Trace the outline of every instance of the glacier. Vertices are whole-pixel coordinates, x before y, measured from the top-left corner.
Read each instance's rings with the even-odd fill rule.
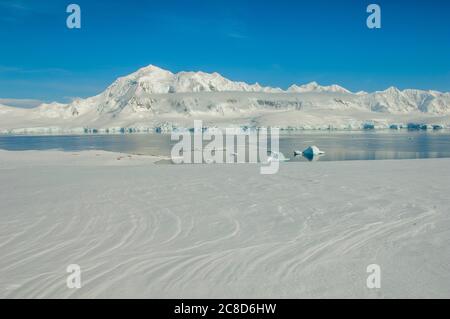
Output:
[[[391,87],[383,91],[368,93],[363,91],[354,93],[338,85],[323,86],[315,82],[302,85],[292,85],[286,90],[230,80],[217,73],[193,72],[185,72],[173,73],[150,64],[129,75],[119,78],[100,94],[85,99],[79,98],[67,104],[57,103],[45,103],[29,110],[0,104],[0,133],[6,134],[117,133],[156,132],[169,132],[178,128],[192,127],[194,119],[201,120],[209,127],[240,127],[253,128],[270,126],[288,130],[342,130],[415,128],[420,129],[438,129],[450,127],[450,93],[412,89],[401,90]]]

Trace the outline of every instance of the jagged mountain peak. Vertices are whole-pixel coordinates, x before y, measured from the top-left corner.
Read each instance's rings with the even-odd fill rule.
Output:
[[[171,73],[170,71],[154,65],[152,64],[149,65],[144,67],[143,67],[137,70],[135,73],[155,73],[153,72],[160,73],[170,73],[171,75],[172,71]]]
[[[315,88],[320,87],[319,83],[315,81],[312,81],[308,83],[302,86],[307,87]]]
[[[323,86],[318,83],[319,82],[313,81],[306,84],[300,85],[300,86],[295,84],[288,88],[288,92],[306,93],[307,92],[324,92],[351,93],[350,91],[338,85],[334,84],[327,86]]]
[[[244,82],[238,82],[227,79],[217,72],[209,73],[201,71],[183,71],[176,74],[153,65],[149,65],[138,70],[130,75],[122,77],[115,81],[107,90],[109,95],[119,96],[128,94],[131,90],[139,94],[156,94],[179,93],[214,92],[227,92],[231,91],[242,92],[281,92],[281,89],[268,87],[263,87],[257,83],[252,85]]]
[[[398,88],[394,86],[390,86],[385,90],[381,92],[393,94],[398,94],[402,93],[402,91],[398,89]]]

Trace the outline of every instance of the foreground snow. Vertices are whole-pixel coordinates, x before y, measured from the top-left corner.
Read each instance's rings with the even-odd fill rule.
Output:
[[[450,159],[305,163],[284,163],[277,175],[261,176],[257,165],[158,165],[155,158],[92,151],[79,153],[45,152],[0,152],[0,297],[156,297],[208,298],[213,297],[315,297],[450,297],[450,198]],[[82,289],[72,291],[66,287],[66,266],[76,263],[82,267]],[[382,273],[381,290],[366,289],[366,266],[380,264]]]

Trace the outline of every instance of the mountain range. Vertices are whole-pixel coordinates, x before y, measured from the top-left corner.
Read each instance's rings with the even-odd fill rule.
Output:
[[[276,126],[284,128],[311,129],[323,129],[332,127],[338,129],[360,129],[372,123],[374,127],[390,127],[393,123],[406,126],[411,122],[447,127],[450,122],[450,93],[412,89],[400,90],[394,87],[372,93],[362,92],[354,93],[338,85],[323,86],[315,82],[302,85],[292,85],[286,90],[241,82],[232,81],[216,73],[194,72],[183,72],[175,73],[150,65],[124,77],[120,77],[104,91],[98,95],[84,99],[77,99],[67,104],[55,103],[43,104],[31,109],[24,109],[0,105],[0,132],[7,133],[52,132],[119,131],[126,129],[130,131],[152,130],[156,128],[168,130],[178,127],[191,127],[193,119],[202,119],[210,126]]]

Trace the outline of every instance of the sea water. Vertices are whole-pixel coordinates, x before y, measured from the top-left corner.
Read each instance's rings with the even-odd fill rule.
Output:
[[[318,159],[322,161],[369,160],[402,159],[437,158],[450,158],[450,131],[361,131],[349,132],[331,131],[327,132],[281,133],[279,143],[279,150],[292,161],[308,161],[305,157],[293,155],[294,150],[302,150],[311,145],[316,145],[326,153]],[[176,141],[171,141],[170,135],[158,134],[87,135],[48,136],[8,135],[0,135],[0,149],[17,151],[32,150],[59,150],[68,151],[101,150],[116,152],[162,156],[170,156],[171,150]]]

